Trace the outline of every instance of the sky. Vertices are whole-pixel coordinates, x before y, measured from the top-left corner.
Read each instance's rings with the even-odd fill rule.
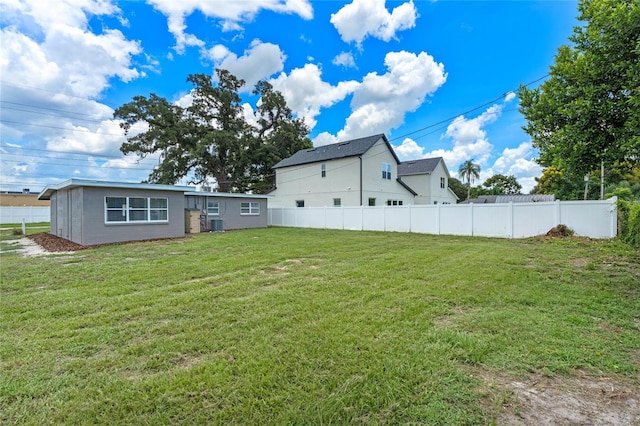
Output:
[[[578,17],[577,0],[512,1],[258,0],[127,0],[0,0],[0,191],[41,191],[44,187],[74,178],[141,183],[158,163],[158,155],[145,158],[121,154],[120,147],[127,140],[112,112],[135,97],[155,94],[184,107],[190,103],[188,75],[201,73],[215,75],[215,69],[225,69],[247,82],[241,92],[244,111],[249,121],[259,101],[252,92],[257,81],[267,81],[283,94],[294,115],[304,119],[310,130],[309,136],[315,146],[383,133],[387,136],[401,161],[442,156],[453,178],[464,161],[472,160],[482,167],[476,186],[494,174],[514,175],[527,194],[543,171],[535,161],[538,154],[522,127],[527,123],[518,110],[517,89],[521,84],[533,89],[544,81],[560,45],[567,44]],[[132,128],[132,135],[145,129],[143,123]]]

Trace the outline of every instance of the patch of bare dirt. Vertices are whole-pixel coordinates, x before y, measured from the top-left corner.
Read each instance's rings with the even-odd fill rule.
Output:
[[[640,387],[637,382],[624,382],[608,378],[596,378],[585,375],[581,377],[558,377],[550,378],[537,376],[523,381],[515,381],[502,378],[491,378],[498,381],[498,386],[512,393],[513,397],[497,420],[497,424],[510,426],[521,425],[554,425],[591,425],[636,426],[640,425]]]

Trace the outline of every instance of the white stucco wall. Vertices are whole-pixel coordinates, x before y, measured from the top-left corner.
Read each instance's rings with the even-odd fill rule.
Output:
[[[454,195],[448,188],[449,175],[442,161],[441,160],[431,174],[419,174],[402,176],[402,180],[410,186],[414,191],[418,193],[414,204],[456,204],[457,201]],[[441,187],[440,182],[441,177],[445,179],[444,189]]]
[[[368,198],[376,198],[376,205],[384,205],[388,199],[397,200],[402,200],[404,205],[413,204],[413,195],[404,188],[396,181],[397,175],[397,163],[382,138],[362,156],[362,160],[358,157],[349,157],[276,169],[276,190],[270,193],[269,207],[296,207],[296,200],[304,200],[304,207],[334,207],[334,198],[340,198],[342,206],[353,206],[368,205]],[[390,180],[382,179],[382,163],[391,164],[391,171],[392,175]],[[326,168],[326,177],[321,177],[322,163]],[[362,179],[364,183],[361,188],[360,183],[361,163],[362,161]]]

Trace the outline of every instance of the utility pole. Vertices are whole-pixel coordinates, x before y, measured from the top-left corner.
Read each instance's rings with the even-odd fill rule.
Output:
[[[588,194],[589,175],[590,174],[586,174],[584,178],[585,185],[584,194],[584,200],[587,200]]]

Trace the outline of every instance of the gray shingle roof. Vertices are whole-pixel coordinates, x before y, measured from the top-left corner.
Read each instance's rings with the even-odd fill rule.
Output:
[[[492,203],[507,203],[512,202],[516,203],[537,202],[550,202],[555,201],[555,195],[537,194],[518,194],[514,195],[497,195],[479,196],[478,198],[466,200],[460,203],[462,204],[475,203],[473,204]]]
[[[437,157],[433,158],[428,158],[419,160],[415,160],[403,162],[398,165],[398,175],[401,176],[416,174],[432,173],[435,169],[438,164],[442,159],[442,157]]]
[[[342,158],[357,156],[364,154],[377,142],[381,139],[386,143],[390,151],[398,163],[400,163],[392,147],[384,134],[379,134],[371,136],[317,147],[300,150],[291,156],[280,161],[272,168],[276,169],[279,168],[312,163]]]

